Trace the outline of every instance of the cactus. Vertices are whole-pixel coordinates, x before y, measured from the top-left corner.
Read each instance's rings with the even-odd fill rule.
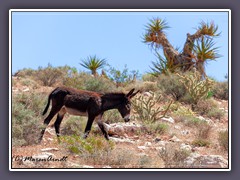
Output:
[[[207,97],[208,93],[210,90],[213,84],[213,81],[206,77],[205,79],[202,79],[202,77],[199,73],[195,71],[193,74],[189,75],[181,75],[177,73],[177,77],[178,75],[180,77],[180,81],[183,83],[191,97],[193,101],[193,105],[196,105],[198,101],[202,99]]]
[[[170,102],[166,109],[162,110],[160,106],[157,106],[157,103],[159,103],[162,97],[161,95],[157,96],[152,92],[151,91],[149,96],[147,96],[139,95],[132,100],[132,104],[133,108],[137,115],[140,120],[147,123],[152,123],[160,119],[165,116],[170,107],[172,103],[173,102]],[[163,116],[162,114],[163,112]]]

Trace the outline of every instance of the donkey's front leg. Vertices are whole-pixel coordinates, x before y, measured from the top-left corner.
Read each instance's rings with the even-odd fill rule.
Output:
[[[95,118],[94,116],[89,116],[88,119],[87,124],[85,129],[83,138],[86,139],[88,136],[90,132],[92,125],[93,122]]]
[[[102,114],[98,119],[97,123],[103,134],[106,139],[109,140],[109,136],[107,131],[106,130],[106,129],[102,120]]]

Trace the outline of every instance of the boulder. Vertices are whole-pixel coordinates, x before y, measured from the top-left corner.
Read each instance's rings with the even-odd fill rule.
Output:
[[[187,167],[192,168],[227,168],[228,166],[228,160],[224,159],[222,156],[218,155],[201,155],[197,153],[193,153],[183,162],[185,163]]]
[[[174,136],[170,139],[169,140],[169,141],[174,142],[181,142],[181,140],[175,136]]]
[[[165,121],[171,123],[175,123],[175,121],[172,117],[166,118],[168,117],[164,117],[160,119],[163,121]]]
[[[142,125],[137,124],[133,122],[128,122],[130,123],[118,123],[108,124],[104,123],[104,125],[106,129],[107,130],[109,135],[115,135],[122,136],[131,135],[135,133],[136,131],[141,130],[142,126]]]

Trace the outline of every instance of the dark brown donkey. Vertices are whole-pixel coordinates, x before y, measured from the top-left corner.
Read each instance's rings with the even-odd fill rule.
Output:
[[[50,104],[50,100],[52,100],[52,106],[51,110],[49,114],[44,121],[44,124],[48,125],[53,117],[58,113],[57,118],[54,124],[55,130],[58,137],[60,132],[60,125],[64,116],[67,112],[70,114],[78,116],[88,116],[87,124],[85,129],[84,138],[88,138],[87,137],[91,129],[92,123],[96,118],[98,125],[106,139],[109,140],[108,134],[103,125],[102,117],[105,111],[112,109],[118,109],[123,119],[127,122],[130,120],[131,101],[130,103],[131,98],[135,96],[139,91],[134,93],[134,89],[130,90],[128,94],[120,93],[109,93],[103,94],[95,92],[82,90],[78,90],[73,88],[63,87],[58,87],[51,92],[48,98],[48,102],[46,107],[44,111],[43,110],[43,115],[46,114]],[[44,134],[46,128],[44,128],[41,133],[40,142]]]

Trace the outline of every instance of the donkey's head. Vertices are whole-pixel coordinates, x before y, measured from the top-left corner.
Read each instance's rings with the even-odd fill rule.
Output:
[[[132,97],[133,97],[140,91],[138,91],[134,93],[134,89],[133,89],[127,93],[124,97],[124,99],[123,99],[121,104],[119,105],[118,110],[120,113],[125,122],[131,121],[130,120],[131,104],[131,101],[130,101]]]

